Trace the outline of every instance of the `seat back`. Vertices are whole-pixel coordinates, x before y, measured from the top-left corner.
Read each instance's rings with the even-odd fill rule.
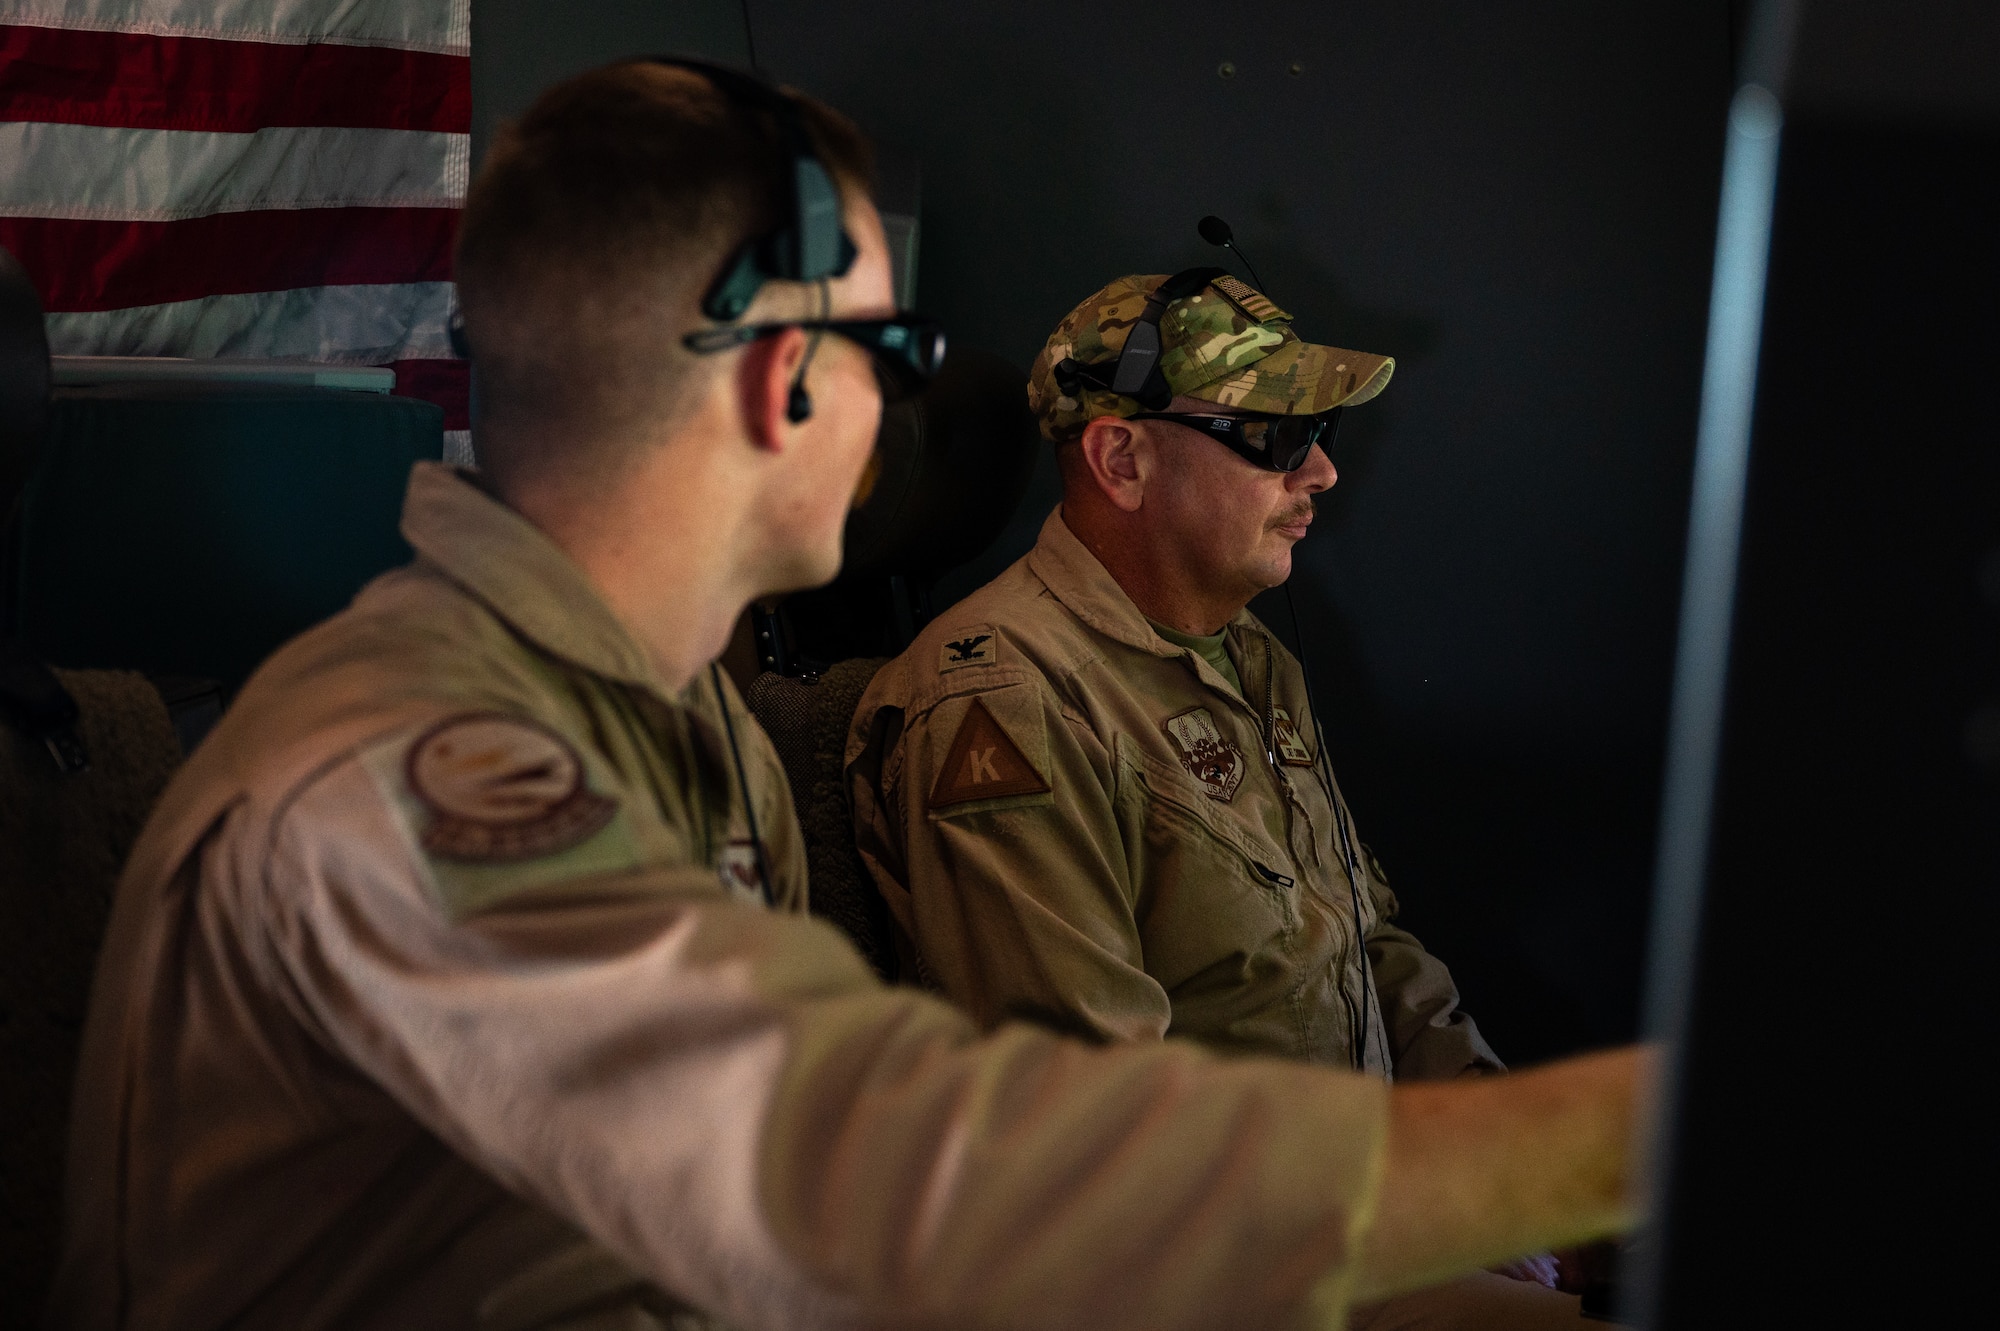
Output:
[[[61,1185],[69,1101],[90,984],[116,881],[126,855],[183,753],[166,706],[151,683],[136,673],[57,671],[56,678],[78,707],[80,736],[91,765],[81,772],[61,772],[41,742],[0,719],[0,1076],[7,1102],[6,1132],[0,1134],[0,1307],[29,1315],[41,1304],[58,1250]]]
[[[50,355],[41,303],[24,270],[8,251],[0,247],[0,527],[24,483],[44,428],[50,392]]]
[[[807,847],[813,911],[841,928],[884,979],[898,979],[899,950],[890,913],[856,852],[844,760],[847,734],[859,700],[888,653],[901,651],[930,616],[929,591],[941,575],[981,554],[1007,524],[1018,506],[1040,453],[1040,437],[1026,406],[1025,377],[1017,366],[988,353],[956,348],[926,393],[886,409],[877,443],[875,481],[845,526],[843,572],[829,588],[788,598],[775,612],[753,612],[764,670],[744,692],[786,767]]]
[[[50,396],[51,364],[44,317],[39,297],[20,264],[4,247],[0,247],[0,536],[11,529],[19,497],[35,460],[44,431]],[[0,538],[0,639],[5,637],[12,623],[10,610],[13,585],[10,543]]]
[[[411,558],[397,525],[412,463],[442,455],[442,412],[431,404],[382,394],[319,388],[244,388],[141,384],[56,389],[40,460],[28,481],[14,538],[14,629],[31,651],[62,666],[123,668],[216,680],[232,691],[280,643],[344,606],[368,579]]]
[[[844,757],[848,730],[859,699],[884,661],[883,657],[843,660],[819,675],[793,678],[766,671],[747,690],[746,701],[771,739],[786,770],[805,841],[813,913],[841,929],[884,980],[896,980],[897,950],[888,910],[856,852],[845,782]]]

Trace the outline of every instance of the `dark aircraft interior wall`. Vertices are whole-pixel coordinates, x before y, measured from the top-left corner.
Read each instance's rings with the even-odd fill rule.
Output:
[[[1097,3],[738,0],[550,7],[527,0],[480,0],[474,15],[475,147],[550,80],[617,56],[674,49],[745,61],[831,101],[922,174],[918,306],[945,319],[955,340],[1027,365],[1061,314],[1113,275],[1225,261],[1194,234],[1203,213],[1225,216],[1275,299],[1309,339],[1395,355],[1399,369],[1385,395],[1348,415],[1335,457],[1342,479],[1297,555],[1295,591],[1343,785],[1404,902],[1404,921],[1453,966],[1470,1009],[1506,1058],[1523,1063],[1634,1034],[1725,116],[1739,7],[1723,0],[1412,5],[1101,0]],[[1057,494],[1047,459],[1021,512],[991,552],[938,589],[941,609],[1025,551]],[[1289,638],[1281,599],[1256,608]]]

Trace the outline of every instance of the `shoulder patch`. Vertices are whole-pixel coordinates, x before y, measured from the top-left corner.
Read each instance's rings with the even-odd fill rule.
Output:
[[[1051,787],[993,716],[982,699],[975,697],[970,703],[946,755],[927,802],[932,809],[975,800],[1050,792]]]
[[[1314,759],[1297,726],[1284,708],[1273,708],[1273,737],[1279,758],[1285,765],[1311,767],[1314,763]]]
[[[437,724],[411,744],[405,764],[407,785],[429,816],[419,840],[425,851],[438,858],[475,863],[501,863],[530,859],[570,848],[604,828],[617,810],[617,801],[587,788],[582,760],[564,738],[536,722],[500,713],[462,713]]]
[[[953,631],[952,639],[941,644],[939,674],[974,666],[990,666],[997,661],[997,635],[991,625],[980,624]]]
[[[1219,732],[1208,709],[1196,706],[1165,720],[1163,727],[1173,742],[1183,767],[1202,785],[1210,798],[1223,802],[1230,802],[1242,780],[1246,765],[1242,752]]]

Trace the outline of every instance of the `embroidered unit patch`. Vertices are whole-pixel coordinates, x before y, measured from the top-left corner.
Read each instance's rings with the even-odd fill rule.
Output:
[[[941,645],[939,672],[944,673],[968,667],[993,665],[997,659],[995,634],[991,626],[982,624],[955,631],[951,640]]]
[[[494,863],[532,859],[574,846],[605,827],[617,809],[616,801],[586,788],[581,758],[563,738],[536,722],[499,713],[468,713],[447,718],[420,737],[409,750],[404,769],[409,787],[430,815],[420,840],[424,850],[440,858],[478,863]]]
[[[959,726],[928,799],[930,809],[976,800],[1048,792],[1051,787],[1000,725],[981,699],[974,698]]]
[[[1204,786],[1209,797],[1224,802],[1232,800],[1244,774],[1245,762],[1242,752],[1220,734],[1208,709],[1198,706],[1168,718],[1163,727],[1175,745],[1183,767]]]
[[[1273,737],[1279,758],[1286,765],[1311,767],[1314,760],[1311,751],[1304,741],[1298,728],[1284,708],[1273,708]]]

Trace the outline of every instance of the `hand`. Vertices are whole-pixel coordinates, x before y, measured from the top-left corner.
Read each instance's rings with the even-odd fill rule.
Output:
[[[1538,1284],[1550,1289],[1559,1288],[1560,1267],[1557,1258],[1552,1254],[1542,1253],[1522,1257],[1513,1261],[1490,1268],[1495,1273],[1525,1282]]]
[[[1594,1287],[1608,1287],[1614,1282],[1620,1249],[1619,1242],[1608,1240],[1559,1251],[1555,1255],[1560,1274],[1557,1287],[1564,1292],[1580,1294]]]

